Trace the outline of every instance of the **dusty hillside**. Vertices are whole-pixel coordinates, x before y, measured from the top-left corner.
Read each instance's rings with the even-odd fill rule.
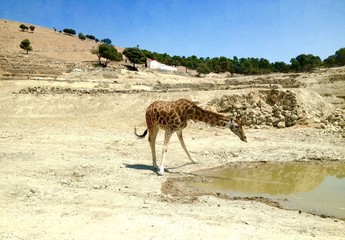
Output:
[[[19,23],[0,20],[0,92],[0,239],[7,239],[238,239],[344,239],[345,224],[343,220],[325,216],[321,217],[300,211],[278,208],[264,200],[244,199],[230,200],[212,192],[198,194],[182,187],[175,180],[191,181],[200,170],[225,167],[234,164],[298,162],[325,164],[345,161],[344,113],[345,68],[321,69],[309,74],[273,74],[261,76],[237,76],[209,74],[204,79],[179,73],[165,73],[142,69],[138,72],[132,72],[120,67],[98,68],[84,61],[95,60],[89,51],[96,43],[87,42],[37,26],[33,34],[20,32]],[[185,142],[191,154],[198,164],[190,164],[175,135],[171,139],[165,165],[168,171],[163,177],[157,175],[153,166],[148,141],[134,138],[133,129],[134,125],[141,131],[145,130],[145,110],[150,103],[156,100],[175,100],[180,98],[188,98],[205,108],[230,116],[241,115],[246,123],[244,127],[248,143],[241,142],[229,129],[212,128],[202,123],[190,122],[184,133]],[[27,55],[18,47],[21,40],[27,37],[32,41],[34,50]],[[163,138],[160,132],[157,141],[157,155],[160,160]]]
[[[40,56],[58,60],[69,61],[84,61],[95,60],[95,56],[91,54],[90,50],[98,44],[90,40],[80,40],[77,35],[75,36],[70,36],[55,30],[52,28],[46,28],[34,25],[35,29],[33,32],[29,31],[23,31],[19,28],[20,24],[31,25],[30,23],[17,22],[0,19],[0,27],[1,31],[0,36],[0,48],[2,54],[9,53],[21,53],[25,52],[19,47],[21,41],[27,38],[29,39],[33,48],[32,53]]]

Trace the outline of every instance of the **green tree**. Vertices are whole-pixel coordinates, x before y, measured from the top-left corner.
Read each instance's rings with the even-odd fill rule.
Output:
[[[83,33],[79,33],[78,38],[82,40],[85,40],[86,38],[86,37]]]
[[[230,64],[230,60],[227,58],[223,56],[221,56],[218,61],[218,64],[220,68],[220,71],[224,73],[224,72],[228,72],[229,70]]]
[[[103,43],[98,46],[98,48],[92,50],[92,54],[96,54],[98,56],[99,64],[105,66],[103,67],[107,67],[107,66],[110,61],[120,61],[122,60],[122,56],[113,46]],[[103,63],[101,62],[101,58],[105,58],[105,62]]]
[[[85,37],[91,40],[95,40],[97,38],[95,36],[91,35],[86,35]]]
[[[197,68],[196,71],[198,72],[198,76],[200,76],[200,74],[207,74],[211,72],[207,65],[204,63],[200,63]]]
[[[234,56],[232,60],[233,70],[234,68],[234,73],[240,73],[239,71],[240,67],[240,63],[237,56]]]
[[[297,57],[290,60],[291,64],[291,69],[295,71],[296,72],[305,72],[305,71],[309,72],[313,70],[315,68],[321,66],[322,62],[320,58],[320,57],[312,55],[313,54],[301,54],[297,56]]]
[[[267,74],[272,72],[272,66],[270,62],[268,62],[270,61],[264,58],[261,58],[258,63],[259,65],[259,73],[262,74]]]
[[[104,38],[106,39],[102,39],[101,42],[105,43],[110,45],[112,42],[109,38]]]
[[[26,25],[22,24],[18,27],[20,27],[22,31],[27,31],[29,29]]]
[[[239,71],[238,73],[247,75],[252,74],[253,74],[254,71],[253,70],[252,62],[250,58],[240,58],[239,61],[239,66],[238,71]]]
[[[275,62],[271,64],[272,66],[273,73],[274,72],[278,72],[285,73],[289,72],[290,67],[289,66],[289,65],[284,62],[280,61],[279,62]]]
[[[138,48],[126,48],[123,52],[123,56],[124,54],[131,63],[132,63],[134,68],[135,68],[135,64],[142,64],[146,63],[146,57],[142,51]]]
[[[30,26],[29,28],[31,31],[32,33],[35,29],[35,26]]]
[[[339,49],[337,52],[336,50],[335,57],[335,61],[336,65],[340,66],[344,66],[345,64],[345,48],[343,48]]]
[[[330,56],[325,59],[324,58],[323,65],[326,67],[332,67],[336,66],[336,59],[335,55],[330,55]]]
[[[186,74],[188,71],[188,69],[196,70],[198,66],[198,58],[194,55],[191,56],[186,58],[183,58],[182,66],[186,67]]]
[[[63,31],[65,33],[71,35],[75,35],[76,33],[76,31],[72,29],[65,28]]]
[[[177,66],[181,66],[182,64],[182,60],[180,56],[173,55],[175,56],[172,57],[173,65]]]
[[[31,43],[30,43],[29,39],[25,39],[21,42],[20,47],[21,48],[26,51],[27,55],[29,51],[32,51]]]

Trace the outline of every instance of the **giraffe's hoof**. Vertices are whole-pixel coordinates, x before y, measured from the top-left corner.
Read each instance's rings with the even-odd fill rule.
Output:
[[[160,176],[164,176],[164,169],[159,169],[159,171],[157,171],[157,174]]]

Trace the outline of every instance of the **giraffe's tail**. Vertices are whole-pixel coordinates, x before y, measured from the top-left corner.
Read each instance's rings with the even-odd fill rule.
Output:
[[[135,134],[137,138],[141,139],[144,138],[147,134],[147,129],[145,130],[143,134],[139,135],[138,133],[137,135],[137,131],[135,127],[134,130],[134,134]]]

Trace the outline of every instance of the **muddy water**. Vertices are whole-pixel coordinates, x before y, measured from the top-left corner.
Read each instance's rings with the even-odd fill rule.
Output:
[[[292,209],[296,209],[320,215],[334,216],[340,218],[345,218],[345,163],[314,164],[298,163],[271,164],[267,163],[243,168],[231,168],[203,174],[207,180],[201,183],[196,183],[192,186],[205,190],[220,191],[232,196],[249,197],[259,196],[271,199],[279,202],[284,206]]]

